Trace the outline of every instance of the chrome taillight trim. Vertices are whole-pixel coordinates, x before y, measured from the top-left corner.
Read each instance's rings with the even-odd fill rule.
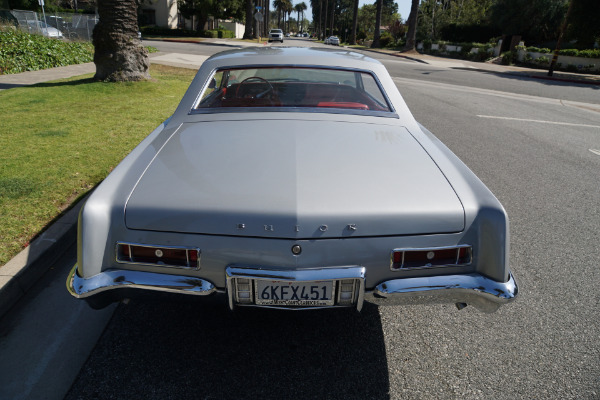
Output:
[[[473,253],[472,246],[468,244],[461,244],[463,245],[449,246],[418,248],[395,248],[390,253],[390,270],[394,271],[407,270],[414,270],[430,268],[441,268],[448,267],[467,266],[471,264],[473,259]],[[435,265],[426,265],[411,267],[405,267],[405,256],[406,252],[422,252],[431,251],[448,250],[450,249],[456,249],[456,258],[455,263],[451,264]],[[468,262],[463,263],[459,263],[460,257],[460,249],[466,248],[468,252]],[[394,268],[394,265],[399,263],[394,263],[394,254],[398,252],[402,252],[402,260],[399,267]]]
[[[199,270],[201,266],[201,252],[200,248],[188,246],[159,245],[153,244],[145,244],[129,242],[123,242],[117,241],[115,247],[115,261],[120,264],[139,265],[153,266],[173,268],[188,270]],[[119,246],[123,246],[129,246],[129,253],[131,256],[131,246],[161,249],[182,250],[186,251],[187,266],[154,263],[140,262],[133,261],[130,255],[130,260],[120,259]],[[197,261],[194,263],[190,262],[189,251],[197,251]]]

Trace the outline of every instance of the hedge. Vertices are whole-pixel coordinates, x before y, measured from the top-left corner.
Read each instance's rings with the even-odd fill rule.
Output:
[[[569,49],[562,49],[559,51],[559,55],[568,56],[590,58],[600,58],[600,49],[589,49],[585,50]],[[545,53],[553,53],[553,50],[546,48],[541,48],[530,46],[525,48],[526,52]]]
[[[163,28],[151,26],[141,27],[140,30],[143,35],[171,36],[184,37],[194,37],[217,38],[234,38],[235,36],[234,32],[232,31],[220,29],[221,30],[195,31],[191,30]]]
[[[40,35],[35,35],[8,28],[9,29],[0,29],[0,74],[10,74],[56,67],[89,62],[93,61],[94,46],[88,42],[66,42],[61,40],[44,37]]]

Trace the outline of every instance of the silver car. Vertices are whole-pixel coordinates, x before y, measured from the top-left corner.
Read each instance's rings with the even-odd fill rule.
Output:
[[[250,306],[293,309],[351,307],[360,310],[365,301],[383,305],[427,303],[456,303],[460,309],[468,304],[488,313],[517,297],[517,286],[509,268],[509,227],[506,212],[491,192],[445,145],[414,119],[383,64],[357,52],[323,49],[266,47],[227,51],[213,56],[204,62],[173,115],[141,142],[90,195],[79,216],[77,262],[66,282],[71,294],[98,308],[113,301],[159,290],[190,296],[222,294],[231,308]]]
[[[269,31],[268,38],[268,42],[276,41],[280,41],[282,44],[284,40],[284,35],[282,30],[280,29],[272,29]]]
[[[338,46],[340,45],[340,41],[338,37],[336,36],[330,36],[325,40],[324,44],[336,45]]]

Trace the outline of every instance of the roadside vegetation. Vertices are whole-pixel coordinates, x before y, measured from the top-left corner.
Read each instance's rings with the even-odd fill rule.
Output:
[[[0,27],[0,74],[10,74],[89,62],[93,61],[94,47],[90,42],[70,42],[48,38],[43,36],[26,33],[7,27]]]
[[[152,80],[130,83],[110,83],[93,81],[91,75],[0,91],[0,213],[2,220],[0,227],[0,265],[3,265],[21,250],[56,217],[76,200],[100,182],[140,141],[173,112],[195,74],[194,70],[152,65],[151,70]]]
[[[0,74],[11,74],[90,62],[93,62],[94,48],[92,42],[78,41],[65,41],[45,37],[41,35],[25,33],[10,27],[0,27]],[[150,54],[159,50],[151,46],[145,46]]]

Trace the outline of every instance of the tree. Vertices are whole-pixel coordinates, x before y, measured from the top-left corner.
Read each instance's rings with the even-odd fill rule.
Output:
[[[600,16],[600,2],[597,0],[571,0],[573,5],[567,29],[566,40],[575,40],[579,48],[589,49],[593,48],[595,42],[600,42],[600,23],[598,23],[598,16]]]
[[[245,0],[245,29],[243,37],[245,39],[253,39],[252,28],[254,20],[253,15],[253,5],[252,0]]]
[[[192,28],[200,32],[204,29],[210,15],[217,19],[222,19],[231,18],[242,19],[247,4],[243,3],[247,0],[177,0],[178,11],[186,18],[191,20],[194,16],[197,20],[197,26]]]
[[[303,2],[302,2],[294,6],[294,10],[298,13],[298,23],[297,30],[300,32],[304,31],[303,30],[303,26],[300,26],[300,22],[303,22],[304,18],[304,12],[307,8],[307,5]],[[302,14],[302,18],[301,20],[300,14]]]
[[[411,10],[409,15],[408,24],[408,30],[406,42],[404,49],[404,51],[416,51],[416,31],[418,19],[419,4],[419,0],[412,0]]]
[[[377,4],[376,2],[377,7],[375,25],[374,37],[373,41],[371,45],[371,48],[377,48],[381,47],[380,43],[380,39],[381,33],[380,35],[381,23],[381,17],[383,4],[383,0],[377,0]]]
[[[142,44],[137,35],[138,30],[136,0],[98,0],[98,9],[99,21],[96,25],[93,32],[93,43],[95,48],[94,61],[96,68],[95,79],[106,81],[136,81],[150,78],[148,52]]]
[[[357,31],[358,13],[359,0],[354,0],[353,9],[353,14],[352,31],[350,41],[351,46],[356,44],[357,35]]]
[[[491,10],[491,20],[502,30],[504,34],[522,36],[523,40],[531,44],[542,44],[548,41],[554,40],[558,37],[557,33],[559,29],[567,9],[568,0],[497,0]],[[595,18],[597,24],[597,14]]]

